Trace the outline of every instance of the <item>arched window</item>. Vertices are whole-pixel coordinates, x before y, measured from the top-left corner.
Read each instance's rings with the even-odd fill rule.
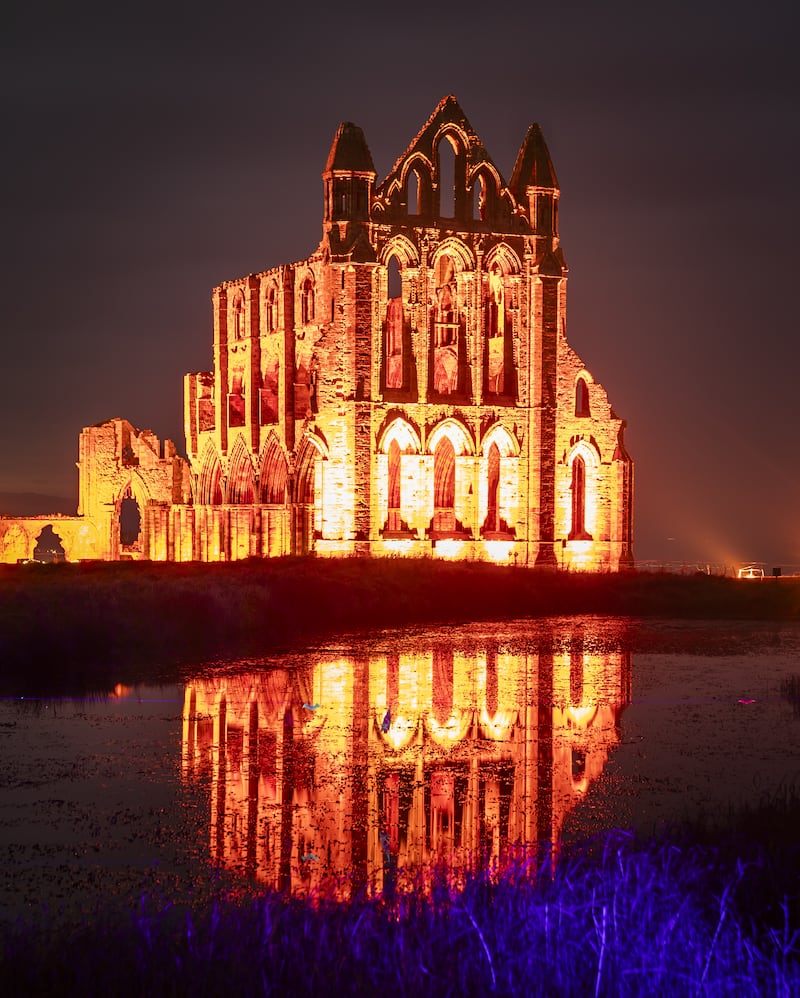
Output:
[[[586,417],[590,416],[590,408],[588,388],[586,382],[583,378],[579,378],[576,385],[575,402],[575,415],[579,417]]]
[[[486,182],[483,176],[479,176],[473,185],[473,195],[472,216],[474,220],[485,221],[486,217],[486,199],[487,193]]]
[[[421,201],[421,188],[419,175],[415,169],[412,169],[407,176],[407,210],[408,214],[417,216],[422,214]]]
[[[244,375],[244,369],[232,369],[230,379],[230,391],[228,395],[228,424],[231,428],[244,426],[246,421]]]
[[[404,385],[404,314],[401,293],[401,279],[398,259],[392,255],[388,265],[388,296],[386,316],[385,337],[386,347],[385,372],[386,388],[402,389]]]
[[[486,523],[486,531],[491,533],[500,531],[499,504],[500,462],[500,453],[496,444],[492,443],[488,455],[487,467],[488,485],[488,507]]]
[[[288,473],[288,467],[286,459],[278,443],[273,439],[264,457],[260,478],[260,502],[265,504],[280,505],[285,504]]]
[[[433,530],[437,532],[454,532],[456,528],[455,513],[455,453],[451,441],[446,437],[442,437],[436,447],[434,454],[434,507]]]
[[[572,528],[569,535],[569,540],[591,540],[591,535],[586,532],[585,525],[586,472],[584,459],[578,454],[572,462],[572,482],[571,486],[572,496]]]
[[[388,292],[388,299],[400,298],[402,294],[402,282],[399,262],[396,256],[393,255],[389,260],[387,268]]]
[[[301,291],[301,320],[304,325],[314,321],[315,309],[314,286],[312,278],[309,276],[304,280]]]
[[[487,367],[486,372],[486,390],[488,394],[502,395],[507,391],[506,376],[506,344],[505,340],[506,324],[506,306],[504,273],[498,264],[494,263],[489,271],[488,280],[488,293],[486,301],[485,318],[486,352]]]
[[[387,532],[399,532],[401,528],[401,452],[397,440],[393,439],[390,444],[388,454],[388,507]]]
[[[443,138],[439,143],[437,148],[438,166],[439,215],[442,218],[455,218],[455,171],[456,155],[453,147],[447,138]]]
[[[129,547],[135,545],[140,538],[141,528],[141,513],[138,504],[133,496],[130,486],[128,486],[124,493],[120,503],[119,518],[119,539],[121,545]]]
[[[245,306],[243,294],[240,290],[234,299],[233,310],[233,334],[235,339],[239,340],[243,338],[245,334]]]
[[[277,289],[273,286],[269,288],[266,296],[265,307],[266,329],[268,333],[274,332],[277,328]]]

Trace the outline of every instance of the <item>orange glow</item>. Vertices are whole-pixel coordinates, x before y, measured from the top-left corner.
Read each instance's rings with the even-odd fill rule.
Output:
[[[604,389],[566,342],[567,283],[556,210],[562,196],[541,130],[532,127],[521,144],[511,184],[504,182],[454,97],[444,98],[383,181],[379,182],[363,132],[350,122],[339,126],[324,168],[323,241],[307,259],[223,282],[213,290],[213,367],[184,378],[184,424],[188,462],[177,456],[174,445],[119,419],[85,428],[80,437],[80,515],[57,522],[67,561],[83,558],[220,561],[302,554],[436,557],[569,570],[616,571],[632,563],[633,466],[624,444],[624,422],[615,415]],[[30,558],[43,523],[0,517],[0,561]],[[142,519],[138,537],[122,539],[121,506],[133,500]],[[439,154],[442,141],[461,165],[444,198]],[[475,177],[481,184],[480,206],[473,203]]]
[[[210,778],[211,805],[210,844],[216,860],[269,885],[304,894],[323,889],[345,898],[355,882],[379,892],[394,869],[401,884],[445,861],[456,878],[488,852],[494,862],[535,848],[542,835],[556,845],[565,817],[599,775],[618,740],[619,716],[629,697],[630,661],[627,653],[586,653],[580,630],[572,632],[569,654],[511,653],[491,641],[468,651],[436,643],[427,650],[318,660],[303,666],[190,683],[186,690],[182,743],[184,779]]]

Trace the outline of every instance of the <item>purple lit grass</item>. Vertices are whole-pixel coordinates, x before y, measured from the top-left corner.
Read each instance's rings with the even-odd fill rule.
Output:
[[[442,875],[427,893],[410,891],[377,898],[362,895],[344,903],[320,897],[304,901],[270,893],[246,899],[220,898],[196,908],[144,897],[137,911],[48,936],[46,925],[19,925],[6,934],[1,970],[7,993],[83,995],[374,995],[445,996],[512,995],[553,996],[791,995],[800,993],[800,917],[797,856],[793,833],[771,842],[771,849],[731,833],[720,847],[704,844],[705,830],[701,829],[644,842],[619,831],[577,847],[537,872],[523,863],[510,864],[500,875],[476,874],[457,888]],[[780,815],[799,811],[796,799]],[[761,820],[751,812],[743,822]]]

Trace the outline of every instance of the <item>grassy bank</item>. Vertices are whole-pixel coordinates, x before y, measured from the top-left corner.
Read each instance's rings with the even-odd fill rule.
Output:
[[[766,847],[748,828],[763,829],[766,823],[751,813],[744,841],[735,825],[714,846],[705,842],[705,830],[688,829],[644,843],[618,831],[574,849],[572,853],[536,872],[518,861],[494,876],[477,875],[458,891],[443,878],[429,894],[407,893],[335,904],[320,896],[312,904],[270,893],[242,901],[225,897],[196,908],[147,897],[123,922],[109,914],[68,933],[49,934],[46,921],[16,927],[5,933],[0,970],[9,993],[68,995],[260,995],[513,996],[668,996],[677,995],[786,996],[800,993],[800,924],[797,844],[786,841]],[[771,811],[788,830],[800,819],[796,799]]]
[[[220,657],[260,656],[331,634],[423,624],[580,614],[632,615],[646,618],[800,620],[800,579],[744,581],[708,576],[684,577],[667,574],[598,575],[549,573],[479,564],[458,564],[428,560],[315,559],[307,558],[206,565],[188,564],[119,563],[0,566],[0,682],[5,688],[32,675],[91,679],[122,668],[128,680],[144,679],[141,669]]]

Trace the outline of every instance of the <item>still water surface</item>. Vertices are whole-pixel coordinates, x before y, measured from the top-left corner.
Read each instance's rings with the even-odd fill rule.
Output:
[[[202,898],[220,888],[249,890],[254,883],[306,894],[323,888],[345,897],[358,885],[376,892],[442,865],[455,873],[492,862],[615,826],[645,829],[699,815],[718,816],[731,806],[754,802],[794,784],[800,773],[800,717],[780,685],[800,672],[800,629],[753,626],[732,650],[714,655],[714,627],[723,639],[728,625],[704,625],[703,654],[668,651],[631,652],[633,621],[586,618],[457,627],[328,644],[292,657],[206,666],[174,686],[131,688],[81,701],[6,700],[0,703],[0,919],[41,910],[90,913],[99,899]]]

